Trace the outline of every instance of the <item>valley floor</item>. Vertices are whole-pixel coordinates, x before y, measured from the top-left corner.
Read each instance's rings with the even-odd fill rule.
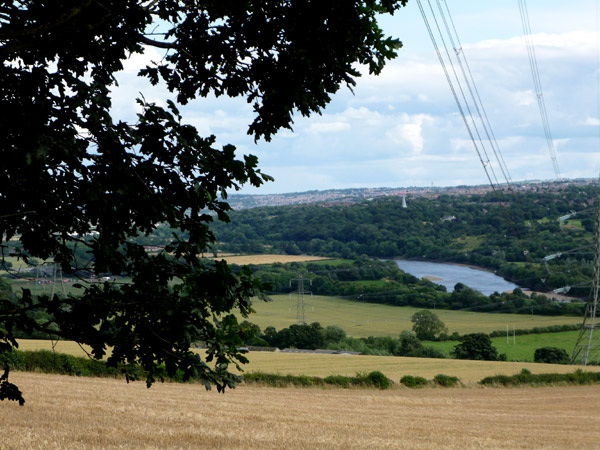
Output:
[[[590,425],[600,422],[600,386],[529,388],[431,388],[416,390],[397,388],[388,391],[297,388],[281,389],[250,386],[242,386],[223,395],[194,384],[158,384],[147,390],[143,381],[127,384],[122,380],[74,377],[28,373],[13,373],[10,378],[21,387],[27,401],[22,408],[12,402],[0,402],[0,448],[7,449],[193,448],[261,449],[398,448],[424,449],[441,448],[594,448],[600,440],[600,429]]]

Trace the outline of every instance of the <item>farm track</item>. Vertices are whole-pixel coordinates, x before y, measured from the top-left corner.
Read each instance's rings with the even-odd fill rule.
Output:
[[[7,449],[194,448],[250,449],[409,448],[413,449],[518,448],[594,448],[600,439],[600,430],[588,424],[600,421],[600,386],[591,386],[505,389],[499,388],[409,389],[397,388],[389,391],[365,390],[274,388],[244,386],[222,395],[196,384],[158,384],[149,389],[141,382],[127,384],[122,380],[86,378],[14,372],[11,376],[20,386],[28,400],[23,408],[14,403],[0,402],[1,449]]]

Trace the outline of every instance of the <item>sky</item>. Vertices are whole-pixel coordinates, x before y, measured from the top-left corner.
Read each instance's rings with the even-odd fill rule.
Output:
[[[244,186],[240,194],[268,194],[346,188],[473,185],[487,183],[486,174],[453,97],[415,0],[409,0],[408,5],[380,22],[386,33],[404,42],[397,58],[389,62],[379,77],[366,74],[358,79],[353,93],[343,86],[322,114],[306,118],[296,115],[293,131],[282,130],[269,142],[256,142],[245,133],[253,118],[251,109],[244,99],[213,98],[199,99],[182,108],[183,120],[197,127],[202,135],[216,134],[218,144],[234,144],[240,154],[258,155],[260,170],[276,179],[258,188]],[[446,0],[477,88],[510,178],[514,181],[556,179],[544,132],[528,58],[517,0]],[[598,0],[559,1],[555,0],[529,0],[527,4],[544,100],[560,173],[563,178],[598,177],[600,169],[600,123],[598,83],[599,59]],[[164,105],[170,96],[164,88],[153,89],[135,75],[148,59],[161,59],[151,48],[143,55],[133,55],[118,78],[120,86],[114,94],[114,110],[121,118],[133,117],[137,108],[130,93],[141,92],[149,100]]]

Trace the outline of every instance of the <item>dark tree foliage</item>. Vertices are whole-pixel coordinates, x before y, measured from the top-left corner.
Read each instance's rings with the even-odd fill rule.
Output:
[[[461,338],[461,343],[455,346],[451,353],[456,359],[481,360],[495,361],[499,359],[497,349],[492,345],[490,337],[486,334],[482,333],[473,333],[465,335]]]
[[[293,324],[276,332],[273,327],[267,327],[262,337],[270,346],[277,347],[281,349],[287,348],[310,349],[324,348],[327,342],[325,331],[318,321],[310,324]]]
[[[554,347],[543,347],[535,350],[534,355],[534,362],[540,363],[559,364],[567,364],[569,361],[569,356],[565,349]]]
[[[215,240],[207,225],[214,217],[227,222],[227,191],[246,183],[258,186],[271,178],[257,170],[257,158],[250,155],[237,159],[233,145],[216,148],[214,136],[200,136],[195,128],[183,123],[177,106],[208,95],[244,97],[256,112],[247,133],[268,140],[281,128],[290,128],[294,112],[306,115],[321,111],[342,84],[352,88],[359,73],[356,63],[366,65],[371,73],[379,74],[386,60],[393,57],[401,42],[384,36],[376,21],[376,13],[394,13],[407,0],[347,0],[315,1],[245,0],[230,2],[202,0],[78,0],[54,1],[0,1],[0,52],[3,62],[0,72],[1,143],[0,188],[0,237],[6,243],[16,235],[21,242],[12,250],[24,257],[53,258],[65,272],[78,272],[86,259],[88,273],[127,274],[131,281],[121,284],[82,283],[85,292],[79,298],[35,297],[25,290],[19,302],[0,301],[0,352],[16,346],[15,329],[46,331],[55,321],[60,337],[91,345],[93,357],[102,358],[111,346],[108,364],[140,364],[147,373],[146,383],[151,386],[163,365],[170,376],[180,369],[186,378],[195,377],[222,391],[240,379],[227,371],[228,364],[247,361],[238,349],[241,334],[233,309],[245,316],[252,311],[250,298],[263,288],[247,270],[235,275],[225,263],[207,263],[198,258]],[[151,84],[165,84],[173,95],[166,108],[138,99],[141,109],[134,124],[120,121],[111,114],[111,91],[124,60],[146,46],[158,48],[166,55],[138,73]],[[161,222],[183,233],[172,238],[163,253],[151,256],[132,238],[150,234]],[[23,399],[16,387],[8,382],[8,369],[0,380],[0,398]],[[52,319],[41,324],[27,317],[30,310],[45,310]],[[196,340],[208,345],[206,362],[189,349]],[[74,258],[77,252],[87,254],[87,259]]]

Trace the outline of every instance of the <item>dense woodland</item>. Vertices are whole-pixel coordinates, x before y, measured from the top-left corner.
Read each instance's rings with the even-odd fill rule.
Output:
[[[433,261],[466,263],[490,269],[522,286],[545,292],[569,286],[571,295],[588,296],[593,269],[593,249],[594,209],[599,188],[594,185],[564,185],[542,186],[521,192],[462,196],[439,195],[435,198],[407,198],[408,208],[402,208],[400,197],[386,198],[340,206],[309,205],[255,208],[232,212],[231,223],[213,223],[212,228],[218,239],[219,251],[248,252],[278,252],[292,254],[307,254],[347,258],[366,256],[376,258],[398,257]],[[559,217],[577,212],[568,220],[558,221]]]

